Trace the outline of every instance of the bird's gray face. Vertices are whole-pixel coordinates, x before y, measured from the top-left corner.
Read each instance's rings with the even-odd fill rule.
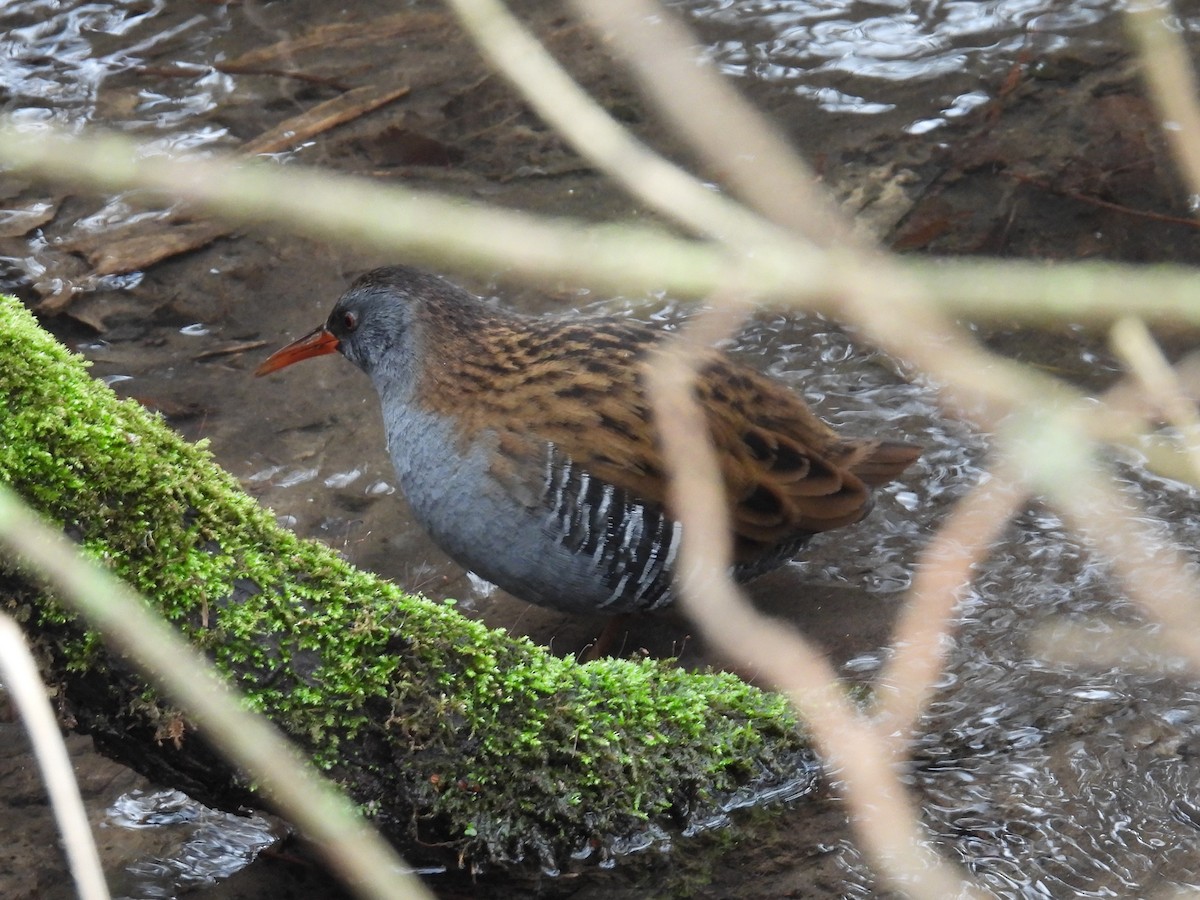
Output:
[[[375,373],[386,356],[396,346],[403,346],[411,340],[412,312],[413,302],[404,291],[393,286],[370,284],[351,288],[336,304],[325,325],[325,330],[336,339],[338,351],[369,375]]]
[[[375,270],[360,277],[338,301],[325,324],[277,351],[256,369],[256,375],[265,375],[300,361],[338,351],[373,378],[378,386],[384,381],[411,380],[416,310],[423,293],[446,291],[448,286],[439,279],[405,267],[397,266]]]

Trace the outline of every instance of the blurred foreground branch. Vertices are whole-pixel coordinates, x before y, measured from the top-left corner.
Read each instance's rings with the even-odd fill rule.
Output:
[[[1094,457],[1094,439],[1137,439],[1146,424],[1126,408],[1094,404],[1065,383],[984,352],[950,318],[1101,321],[1132,315],[1158,322],[1200,324],[1200,281],[1190,267],[896,259],[844,243],[817,253],[813,235],[847,235],[845,223],[787,207],[807,192],[806,172],[788,169],[787,155],[726,90],[684,85],[677,30],[663,68],[643,67],[643,79],[667,72],[658,100],[684,133],[717,89],[721,121],[739,121],[772,161],[769,178],[731,162],[732,184],[752,208],[703,194],[698,182],[624,137],[551,69],[520,70],[529,45],[509,30],[518,52],[489,51],[553,122],[557,120],[596,165],[694,232],[723,240],[695,240],[641,224],[594,225],[535,217],[304,169],[149,157],[118,136],[73,138],[51,131],[0,130],[0,153],[12,167],[100,190],[148,189],[240,223],[270,223],[299,234],[407,254],[409,260],[587,283],[593,289],[697,297],[734,290],[738,296],[791,302],[836,314],[955,394],[955,405],[993,428],[1021,413],[993,470],[999,477],[964,503],[926,553],[872,719],[850,703],[830,666],[800,636],[764,622],[744,606],[725,576],[715,479],[703,477],[702,435],[688,419],[687,366],[682,359],[659,374],[665,441],[674,446],[675,494],[687,521],[682,562],[688,601],[708,636],[735,659],[752,651],[813,726],[815,738],[842,778],[866,847],[900,885],[940,897],[971,889],[956,870],[934,857],[895,766],[936,677],[961,590],[1026,493],[1040,491],[1111,560],[1134,598],[1169,627],[1174,648],[1200,665],[1195,625],[1197,588],[1180,555],[1139,523],[1140,512],[1119,499]],[[701,741],[742,718],[791,751],[795,733],[769,724],[782,709],[734,682],[620,664],[580,668],[548,661],[519,642],[508,642],[372,583],[373,599],[355,597],[353,609],[336,608],[308,581],[284,597],[289,629],[311,625],[296,647],[323,658],[325,634],[365,626],[375,643],[364,657],[379,660],[385,693],[337,699],[311,693],[313,671],[298,666],[287,686],[313,704],[286,727],[373,804],[381,795],[372,781],[365,796],[335,760],[354,736],[327,719],[370,707],[366,719],[397,756],[383,774],[387,797],[414,790],[424,813],[450,814],[451,840],[491,858],[515,855],[483,808],[493,784],[482,765],[430,751],[432,738],[467,731],[506,763],[536,774],[522,801],[542,819],[519,826],[525,837],[554,829],[581,837],[574,814],[608,795],[564,795],[544,751],[595,737],[599,695],[627,701],[649,685],[671,697],[703,697]],[[649,741],[628,724],[599,736],[582,768],[604,760],[614,782],[641,766],[669,786],[673,773],[658,766],[667,725]],[[196,606],[169,610],[203,643],[207,629],[234,629],[229,595],[237,586],[226,585]],[[441,654],[430,668],[421,706],[402,688],[428,625]],[[1196,110],[1170,104],[1190,101],[1176,52],[1173,79],[1154,77],[1174,93],[1161,108],[1177,111],[1194,146]],[[730,162],[741,147],[712,138],[712,123],[689,138],[705,159]],[[535,697],[538,710],[566,700],[582,714],[567,726],[540,718],[520,697]],[[614,5],[583,4],[606,28],[632,39]],[[477,693],[466,700],[435,675],[440,670],[469,681]],[[720,307],[704,337],[725,333],[738,309]],[[256,671],[226,656],[223,663],[248,683]],[[753,711],[733,713],[724,694],[737,691]],[[349,576],[330,555],[318,565],[338,572],[332,583]],[[497,10],[482,0],[458,0],[461,8]],[[176,722],[168,707],[153,707],[168,729]],[[277,696],[253,702],[278,716]],[[276,594],[255,583],[248,600]],[[562,113],[563,97],[587,116]],[[92,539],[88,549],[98,556],[110,552]],[[248,631],[275,633],[264,619]],[[391,807],[380,820],[408,818]],[[770,197],[770,184],[795,186]],[[331,732],[333,748],[313,740]],[[646,64],[647,48],[628,52]]]
[[[796,630],[756,612],[729,575],[733,555],[720,470],[714,450],[706,438],[704,414],[691,391],[702,349],[721,337],[735,321],[740,308],[726,299],[713,312],[695,321],[675,339],[651,372],[650,388],[670,475],[670,503],[685,524],[677,567],[684,608],[695,620],[705,638],[726,657],[737,662],[753,662],[771,683],[783,690],[810,727],[825,763],[842,779],[845,798],[866,849],[889,881],[928,897],[981,897],[951,865],[931,850],[913,798],[897,778],[890,745],[856,707],[827,658]]]
[[[23,632],[10,616],[0,613],[0,681],[19,710],[51,800],[71,872],[80,900],[110,900],[104,874],[70,759],[35,662],[26,643]],[[6,491],[0,486],[0,511],[4,507]]]
[[[0,128],[0,158],[8,168],[97,192],[144,191],[241,224],[271,225],[297,235],[405,255],[411,262],[443,265],[490,274],[503,270],[543,283],[565,278],[599,289],[636,294],[662,290],[681,297],[701,298],[735,279],[748,295],[836,313],[831,300],[860,285],[864,275],[854,256],[817,252],[804,242],[766,248],[751,261],[737,258],[720,245],[682,238],[663,228],[638,223],[594,224],[566,218],[552,219],[321,170],[213,155],[204,158],[153,156],[127,136],[100,133],[70,134],[49,127],[27,132],[8,124]],[[1127,315],[1171,323],[1200,324],[1200,280],[1192,267],[1164,264],[1144,266],[1092,261],[1068,263],[922,258],[900,258],[894,262],[919,283],[929,301],[947,313],[981,319],[1108,321]],[[894,286],[881,279],[872,284],[872,296],[883,307],[894,299]]]

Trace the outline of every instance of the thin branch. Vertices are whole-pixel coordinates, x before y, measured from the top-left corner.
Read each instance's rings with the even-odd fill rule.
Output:
[[[1196,101],[1198,87],[1188,51],[1178,31],[1167,26],[1167,21],[1171,16],[1171,7],[1160,0],[1132,0],[1125,5],[1127,26],[1137,50],[1150,95],[1156,107],[1169,145],[1193,196],[1200,196],[1200,108]]]
[[[1143,322],[1133,318],[1124,318],[1114,324],[1110,332],[1111,344],[1143,389],[1144,393],[1165,418],[1177,429],[1191,467],[1191,483],[1200,483],[1200,419],[1195,402],[1187,396],[1177,372],[1173,369]]]
[[[944,665],[948,649],[944,638],[953,632],[955,614],[963,592],[973,580],[973,569],[985,558],[1028,495],[1011,466],[1003,462],[986,472],[969,494],[956,505],[921,555],[913,582],[891,641],[891,656],[876,681],[876,727],[893,742],[893,752],[897,760],[903,757],[922,710]]]
[[[679,297],[705,297],[737,272],[747,293],[836,313],[832,300],[858,284],[885,310],[899,291],[897,285],[858,265],[859,255],[817,254],[806,244],[766,247],[752,260],[737,262],[719,245],[683,239],[662,228],[639,223],[596,224],[577,219],[543,217],[296,165],[250,162],[227,155],[164,157],[120,134],[91,132],[75,135],[50,127],[29,131],[0,124],[0,158],[8,168],[98,192],[144,191],[171,200],[183,200],[206,212],[239,223],[272,224],[294,234],[382,252],[404,253],[415,262],[438,263],[490,274],[502,269],[542,283],[564,278],[588,282],[593,288],[635,294],[663,289]],[[1091,261],[1066,264],[1014,261],[908,258],[894,262],[945,314],[983,320],[1110,321],[1125,315],[1200,326],[1200,283],[1194,267],[1163,264],[1144,266]]]
[[[20,130],[9,125],[0,128],[0,158],[8,168],[101,192],[140,190],[157,197],[188,202],[196,209],[237,223],[274,225],[294,234],[380,252],[403,252],[410,260],[494,273],[498,268],[543,281],[565,277],[589,280],[595,287],[634,294],[667,288],[680,296],[703,296],[732,268],[729,253],[717,245],[682,238],[659,226],[638,224],[595,224],[576,219],[541,217],[427,191],[417,191],[317,169],[220,155],[173,157],[155,155],[123,135],[99,132],[77,137],[58,129]],[[766,265],[746,270],[744,276],[767,295],[777,294],[788,280],[810,285],[816,294],[823,289],[817,254],[802,249],[797,253],[767,252]]]
[[[710,170],[748,204],[770,220],[821,247],[850,246],[859,243],[851,226],[819,185],[817,177],[773,125],[754,109],[712,65],[697,58],[698,40],[673,12],[654,0],[573,0],[572,5],[604,38],[637,77],[642,88],[675,131],[697,152]]]
[[[498,0],[447,0],[482,52],[524,95],[546,121],[571,142],[575,149],[642,201],[700,234],[716,238],[735,248],[777,244],[781,239],[769,224],[740,205],[708,187],[696,177],[659,156],[631,135],[564,71],[544,47]]]
[[[903,263],[944,312],[976,321],[1021,321],[1034,323],[1075,322],[1110,322],[1127,315],[1169,323],[1200,324],[1200,283],[1195,268],[1170,264],[1133,265],[1094,260],[1068,263],[1010,260],[932,258],[924,261],[906,259]]]
[[[854,707],[825,656],[792,627],[757,614],[730,579],[731,541],[719,465],[707,435],[704,415],[691,393],[696,361],[715,336],[725,334],[743,311],[740,305],[728,300],[690,323],[655,362],[650,375],[650,392],[670,479],[669,503],[683,524],[677,578],[683,606],[711,645],[736,664],[751,665],[787,696],[809,727],[828,767],[840,777],[843,793],[866,852],[884,876],[904,890],[930,897],[983,897],[982,893],[959,871],[931,850],[929,836],[920,823],[914,799],[899,779],[887,741]]]
[[[35,662],[20,628],[10,616],[0,613],[0,676],[21,715],[42,774],[79,896],[84,900],[109,900],[110,896],[99,856],[71,763]]]

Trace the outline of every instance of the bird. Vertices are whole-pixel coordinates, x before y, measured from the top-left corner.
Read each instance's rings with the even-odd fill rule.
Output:
[[[357,278],[335,304],[325,323],[269,356],[254,372],[260,377],[309,358],[338,352],[370,377],[380,399],[389,455],[415,518],[437,545],[459,564],[521,600],[567,613],[615,615],[659,610],[675,600],[673,576],[682,528],[668,501],[666,468],[652,417],[645,375],[664,339],[663,332],[624,317],[530,316],[504,310],[433,274],[400,265],[374,269]],[[840,436],[788,387],[714,348],[701,360],[693,394],[702,406],[723,477],[734,549],[731,576],[743,583],[789,562],[814,535],[859,522],[873,507],[872,489],[892,481],[918,458],[922,449],[905,441]]]

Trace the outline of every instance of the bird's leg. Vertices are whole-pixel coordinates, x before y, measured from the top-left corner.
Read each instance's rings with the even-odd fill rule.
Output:
[[[605,656],[615,655],[610,652],[619,634],[626,629],[633,617],[629,612],[610,617],[601,632],[594,640],[581,651],[578,658],[580,662],[590,662]],[[623,645],[617,648],[618,654],[624,649]]]

